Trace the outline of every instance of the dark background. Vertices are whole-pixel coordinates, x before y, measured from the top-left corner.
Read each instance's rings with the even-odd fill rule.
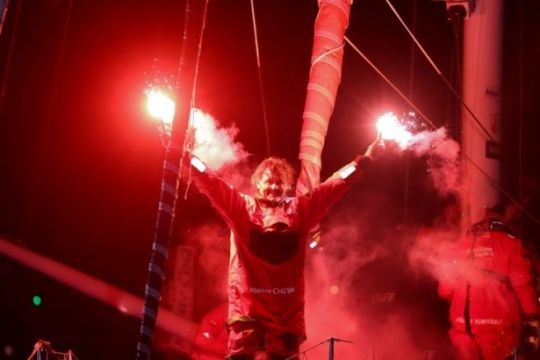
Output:
[[[142,297],[157,208],[163,153],[158,130],[144,110],[144,88],[156,77],[175,79],[181,47],[184,2],[169,0],[13,0],[0,41],[0,234],[19,244]],[[0,358],[26,359],[38,337],[50,340],[59,349],[72,348],[80,359],[125,359],[134,357],[139,322],[5,258],[0,256]],[[249,0],[216,0],[210,2],[201,60],[197,106],[213,115],[224,127],[235,123],[240,131],[238,137],[255,162],[266,156]],[[503,148],[509,156],[504,165],[505,187],[517,198],[522,198],[533,217],[539,218],[538,190],[540,178],[537,99],[540,84],[540,9],[534,0],[507,0],[506,4],[504,49]],[[272,153],[296,161],[316,8],[316,0],[273,0],[256,2],[263,82],[268,112]],[[355,0],[347,36],[439,126],[447,126],[458,139],[455,99],[421,54],[412,51],[411,40],[383,0]],[[323,157],[323,178],[364,149],[376,133],[372,122],[383,110],[406,111],[410,107],[347,45],[342,82]],[[378,227],[429,226],[446,203],[428,185],[422,159],[386,158],[367,182],[373,192],[383,194],[386,200],[372,209],[381,219]],[[443,2],[423,0],[395,0],[394,5],[449,80],[459,79],[454,32]],[[195,196],[189,204],[194,218],[182,217],[176,227],[188,226],[214,216],[207,203]],[[537,223],[526,216],[521,223],[523,238],[534,248],[540,232]],[[362,191],[354,191],[347,202],[362,205]],[[41,307],[32,306],[33,294],[41,294],[44,300]],[[209,309],[199,306],[195,310],[195,322]],[[3,352],[7,344],[14,349],[11,358]]]

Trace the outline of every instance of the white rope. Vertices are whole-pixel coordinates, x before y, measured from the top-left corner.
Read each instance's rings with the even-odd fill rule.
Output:
[[[387,83],[395,91],[420,115],[424,118],[433,129],[437,128],[436,126],[411,100],[387,77],[384,74],[365,54],[345,35],[345,41],[365,60]]]
[[[444,76],[441,71],[424,48],[420,43],[412,32],[405,23],[399,14],[393,6],[389,0],[385,0],[388,5],[399,21],[403,26],[411,38],[417,46],[424,56],[434,69],[439,77],[441,78],[447,87],[469,114],[490,140],[494,142],[494,138],[480,121],[469,106],[465,103],[463,99]]]
[[[260,56],[258,37],[258,33],[255,13],[254,0],[250,0],[251,8],[252,21],[254,36],[255,48],[257,65],[258,83],[259,87],[260,95],[261,106],[263,114],[263,121],[264,125],[266,146],[267,156],[271,156],[271,149],[268,119],[266,104],[266,100],[264,91],[262,75]]]
[[[431,126],[433,130],[437,129],[433,122],[424,114],[420,111],[418,107],[387,77],[384,74],[347,36],[345,40],[386,82],[391,87],[419,114],[423,117],[426,122]],[[491,186],[498,190],[522,211],[522,213],[528,217],[537,224],[540,225],[540,220],[538,219],[530,212],[517,200],[499,185],[496,180],[489,176],[486,172],[482,170],[480,166],[467,156],[465,154],[465,159],[469,162],[482,174],[486,177]]]

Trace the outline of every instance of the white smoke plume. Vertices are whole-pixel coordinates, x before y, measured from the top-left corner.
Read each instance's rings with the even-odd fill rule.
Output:
[[[434,131],[423,131],[414,135],[406,148],[410,150],[417,156],[427,156],[428,171],[433,182],[434,186],[438,193],[444,196],[458,193],[460,188],[460,164],[459,157],[460,147],[458,143],[449,137],[445,128],[442,127]]]
[[[427,156],[428,169],[435,188],[439,193],[444,196],[457,193],[460,185],[460,173],[459,156],[460,148],[459,144],[448,136],[446,128],[442,127],[434,131],[416,131],[422,124],[416,118],[414,113],[410,113],[404,119],[400,119],[393,113],[389,112],[379,117],[376,126],[379,132],[381,139],[394,141],[397,145],[400,151],[409,150],[418,157],[423,156]]]
[[[214,171],[218,171],[227,166],[231,166],[247,159],[249,155],[245,150],[243,145],[235,140],[238,133],[238,128],[234,125],[228,128],[220,127],[216,120],[211,116],[198,109],[193,109],[191,115],[191,123],[194,130],[194,137],[193,154],[202,160],[208,167]]]

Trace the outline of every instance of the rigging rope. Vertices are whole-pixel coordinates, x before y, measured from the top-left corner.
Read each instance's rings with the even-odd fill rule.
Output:
[[[345,40],[388,84],[393,89],[419,114],[423,117],[426,122],[435,130],[437,129],[434,123],[424,114],[417,107],[394,83],[387,77],[382,72],[346,35]],[[528,217],[537,224],[540,225],[540,220],[538,219],[532,214],[517,200],[500,186],[496,181],[480,168],[480,166],[467,156],[464,155],[465,159],[468,161],[484,175],[492,186],[493,186],[509,199],[514,204]]]
[[[403,222],[406,224],[408,221],[409,195],[410,179],[410,156],[405,156],[405,175],[403,191]],[[416,56],[416,49],[413,42],[412,44],[411,42],[410,47],[409,80],[409,84],[408,95],[412,101],[414,98],[415,72]],[[417,20],[418,8],[417,0],[413,0],[412,21],[412,25],[413,29],[416,29]]]
[[[523,112],[524,96],[524,48],[525,50],[524,37],[525,31],[524,24],[525,20],[524,16],[525,12],[525,3],[523,0],[520,4],[519,37],[519,44],[518,57],[519,61],[518,66],[518,115],[518,164],[518,172],[519,176],[518,189],[519,199],[522,200],[523,196],[523,161],[524,156],[523,151],[523,140],[524,132],[523,134],[524,124]]]
[[[493,137],[480,121],[469,106],[465,103],[463,99],[457,92],[443,74],[441,70],[439,69],[430,56],[417,39],[405,23],[399,14],[393,6],[389,0],[385,0],[388,5],[399,21],[403,26],[411,38],[417,46],[427,60],[447,87],[450,92],[454,95],[459,102],[466,110],[473,119],[491,141],[495,141]]]
[[[489,131],[485,128],[469,106],[465,103],[463,99],[457,92],[442,73],[435,63],[405,23],[402,18],[389,0],[385,0],[385,1],[409,35],[414,42],[450,91],[455,97],[461,105],[465,108],[467,112],[491,141],[495,141]],[[514,198],[500,186],[496,185],[496,189],[500,191],[521,210],[526,215],[534,221],[535,223],[540,224],[540,220],[537,219],[521,205],[519,201]],[[479,166],[473,162],[470,158],[466,157],[466,159],[478,169],[482,173],[487,177],[489,182],[493,185],[495,181],[479,168]],[[508,162],[514,167],[517,165],[510,161]],[[518,172],[521,174],[521,169],[518,165]],[[504,157],[509,160],[507,155],[503,153]],[[521,150],[521,141],[520,143],[520,152]],[[520,102],[520,110],[522,105]]]
[[[260,95],[261,107],[263,114],[263,119],[264,125],[266,146],[267,156],[271,156],[271,147],[269,131],[268,118],[266,105],[266,101],[263,84],[261,65],[258,38],[258,30],[256,20],[254,4],[254,0],[250,0],[252,20],[256,57],[257,65],[258,83]]]
[[[388,77],[387,78],[384,74],[356,45],[345,35],[345,40],[372,68],[372,69],[376,71],[378,75],[382,77],[391,88],[404,100],[421,116],[422,116],[434,130],[437,126],[408,98]]]
[[[450,15],[450,21],[452,25],[453,39],[450,63],[450,69],[449,73],[453,75],[454,84],[460,89],[462,86],[462,72],[460,58],[461,60],[461,50],[462,32],[461,30],[463,25],[461,16],[453,12]],[[459,102],[452,104],[451,102],[452,98],[451,94],[448,94],[447,113],[447,119],[450,119],[454,118],[455,120],[452,124],[455,132],[459,131],[458,123],[459,124],[457,119],[460,112],[460,106]]]
[[[396,10],[392,5],[389,0],[385,0],[388,5],[410,36],[414,42],[418,47],[432,66],[438,75],[443,81],[446,86],[452,94],[457,99],[459,104],[465,108],[467,112],[486,135],[490,141],[497,142],[489,132],[483,125],[478,118],[474,113],[470,107],[466,104],[461,96],[457,92],[450,83],[444,76],[441,71],[436,65],[430,56],[407,26]],[[519,168],[501,148],[501,156],[505,159],[507,164],[511,165],[514,169],[518,168],[517,171],[521,172]],[[503,178],[502,180],[504,181],[504,174],[502,174]]]
[[[194,71],[194,77],[191,98],[188,125],[186,131],[186,135],[184,139],[183,148],[180,164],[180,177],[184,173],[183,169],[185,162],[185,157],[187,153],[192,153],[195,142],[194,135],[195,137],[194,119],[194,112],[196,101],[200,60],[202,49],[202,45],[204,37],[204,33],[206,28],[206,23],[208,7],[208,2],[206,2],[203,9],[201,31],[200,37],[197,48],[197,53],[195,58]],[[192,183],[192,167],[188,165],[186,184],[183,199],[186,200]]]

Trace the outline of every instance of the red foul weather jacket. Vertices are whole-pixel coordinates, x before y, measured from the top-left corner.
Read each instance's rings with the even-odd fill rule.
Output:
[[[231,229],[228,279],[228,324],[238,321],[256,321],[270,331],[289,333],[305,338],[304,303],[304,268],[306,245],[310,229],[325,216],[330,208],[344,193],[350,186],[351,181],[371,162],[369,158],[359,157],[354,161],[336,173],[309,193],[298,197],[289,197],[276,206],[268,206],[262,201],[248,195],[240,193],[207,170],[193,170],[193,179],[199,190],[206,195]]]
[[[504,232],[485,230],[474,235],[470,234],[455,244],[452,260],[454,267],[439,284],[439,294],[450,301],[450,320],[454,329],[459,331],[470,332],[475,335],[513,328],[519,330],[524,317],[540,314],[540,309],[535,290],[531,266],[525,255],[522,242],[518,239]]]

